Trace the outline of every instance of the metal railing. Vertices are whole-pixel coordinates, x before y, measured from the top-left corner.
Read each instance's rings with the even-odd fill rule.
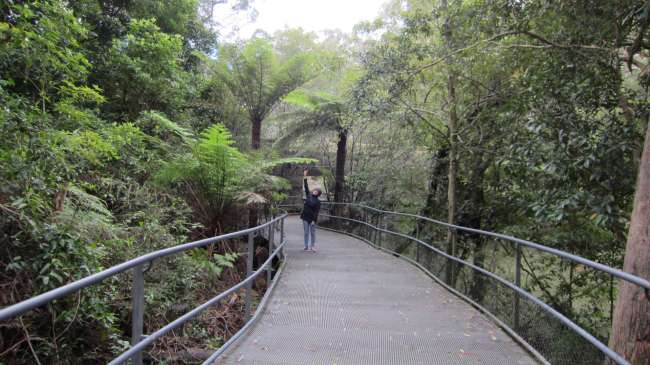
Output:
[[[402,257],[426,272],[438,282],[466,300],[490,317],[543,363],[562,364],[601,364],[607,359],[618,364],[630,364],[627,360],[606,345],[606,336],[592,333],[576,321],[570,307],[561,309],[540,299],[541,293],[535,279],[535,262],[560,264],[568,262],[573,274],[578,264],[581,271],[592,270],[592,278],[609,289],[604,301],[602,296],[591,298],[596,302],[603,302],[611,314],[613,310],[614,279],[627,281],[644,290],[650,301],[650,282],[641,278],[611,267],[566,252],[529,241],[502,234],[454,225],[417,215],[382,210],[359,204],[327,202],[323,204],[322,226],[347,233],[364,240],[377,248]],[[459,242],[457,247],[447,246],[447,235],[451,229],[457,235],[472,235],[475,242],[481,242],[479,254],[461,250],[459,246],[468,242]],[[487,260],[486,247],[493,242],[493,260]],[[605,312],[601,307],[594,315]],[[522,274],[526,275],[526,283],[522,282]],[[611,318],[605,323],[611,326]]]
[[[247,323],[222,346],[203,363],[210,364],[251,325],[276,282],[278,275],[273,276],[273,262],[275,258],[284,259],[283,249],[286,243],[283,224],[288,213],[282,212],[281,216],[273,217],[267,222],[252,228],[184,244],[148,253],[84,278],[23,301],[7,307],[0,309],[0,321],[8,320],[63,297],[99,283],[108,278],[132,269],[132,330],[131,347],[109,362],[110,365],[122,364],[131,359],[133,365],[140,365],[143,361],[143,351],[158,339],[197,316],[209,307],[217,304],[238,290],[245,289],[245,314]],[[144,285],[145,274],[152,266],[156,259],[240,237],[247,237],[246,265],[247,275],[245,279],[204,303],[198,306],[159,329],[147,335],[143,335],[143,323],[145,308]],[[254,316],[251,318],[252,300],[252,282],[264,272],[267,276],[267,292]],[[267,234],[269,254],[268,259],[253,272],[254,236]],[[275,241],[279,231],[279,242]]]

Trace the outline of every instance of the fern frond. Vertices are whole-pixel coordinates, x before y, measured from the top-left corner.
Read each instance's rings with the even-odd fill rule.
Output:
[[[92,211],[102,216],[107,218],[112,219],[112,214],[107,208],[104,201],[98,197],[88,193],[81,188],[75,185],[69,185],[68,192],[69,200],[72,200],[75,205],[80,209],[88,211]]]
[[[113,215],[107,208],[103,200],[96,196],[90,194],[78,186],[72,185],[68,187],[68,197],[66,200],[62,211],[55,216],[55,221],[59,224],[70,227],[72,231],[76,232],[88,242],[93,242],[113,238],[121,234],[123,227],[115,224]]]
[[[179,138],[184,144],[192,144],[195,140],[193,133],[188,129],[177,124],[169,119],[162,113],[154,111],[145,111],[140,116],[137,121],[138,126],[152,135],[159,137],[164,140],[167,135],[173,135]]]
[[[265,170],[285,164],[307,164],[316,163],[319,161],[313,158],[297,157],[289,157],[285,158],[282,158],[270,160],[264,160],[255,162],[261,170]]]
[[[262,195],[261,194],[249,191],[244,191],[236,195],[236,200],[240,201],[246,204],[247,205],[260,204],[267,203],[268,200]]]

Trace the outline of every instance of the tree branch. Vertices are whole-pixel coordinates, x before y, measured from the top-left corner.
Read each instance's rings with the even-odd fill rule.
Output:
[[[468,46],[454,50],[454,51],[427,64],[410,71],[411,75],[417,73],[434,66],[446,60],[456,54],[469,50],[478,46],[483,43],[493,42],[505,37],[513,35],[526,35],[545,44],[547,46],[533,45],[520,45],[520,47],[533,48],[549,48],[572,49],[578,49],[597,50],[601,51],[612,52],[613,50],[609,48],[606,48],[594,45],[566,45],[553,42],[535,33],[528,31],[508,31],[496,35],[484,40],[480,40]]]
[[[38,365],[42,365],[35,351],[31,342],[30,336],[23,322],[22,317],[20,315],[19,320],[21,325],[24,332],[25,338],[27,342],[33,356],[35,360]]]
[[[447,138],[447,135],[441,131],[427,119],[424,117],[415,109],[401,98],[397,99],[421,120],[426,124],[433,130],[438,133],[445,139]]]

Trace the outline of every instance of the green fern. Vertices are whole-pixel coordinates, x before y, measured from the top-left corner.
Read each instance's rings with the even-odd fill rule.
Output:
[[[137,120],[137,125],[144,131],[163,140],[167,140],[170,136],[174,136],[180,139],[184,144],[192,144],[195,140],[194,136],[190,130],[181,126],[167,118],[163,113],[152,111],[144,111]]]
[[[198,140],[190,146],[190,152],[178,155],[172,161],[165,163],[160,171],[155,175],[155,180],[159,185],[177,188],[185,193],[187,201],[199,214],[206,225],[212,224],[230,204],[237,202],[247,205],[256,205],[272,201],[279,191],[290,189],[290,184],[286,180],[269,174],[269,170],[277,166],[288,163],[301,164],[314,163],[314,159],[297,157],[279,158],[272,156],[247,155],[239,151],[234,145],[234,141],[228,129],[222,123],[212,126],[203,132]]]
[[[316,163],[319,161],[313,158],[293,157],[289,157],[285,158],[279,158],[275,159],[258,161],[257,164],[261,170],[266,170],[285,164],[309,164]]]
[[[74,232],[76,232],[88,242],[91,243],[114,238],[122,232],[122,228],[118,225],[114,224],[114,218],[111,212],[107,208],[104,201],[98,197],[87,192],[83,189],[75,185],[69,185],[67,192],[67,197],[62,211],[55,216],[55,220],[57,223],[70,228]]]

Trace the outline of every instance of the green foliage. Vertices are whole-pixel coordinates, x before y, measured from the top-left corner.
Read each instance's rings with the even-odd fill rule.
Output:
[[[242,45],[224,45],[220,51],[220,61],[216,66],[216,73],[221,81],[226,85],[241,107],[247,114],[253,126],[261,126],[262,121],[268,116],[272,109],[281,99],[315,75],[318,70],[315,54],[307,52],[289,52],[282,57],[268,40],[260,38],[254,38]],[[254,140],[253,147],[258,148],[259,140]],[[254,139],[260,136],[253,135]]]
[[[428,156],[426,179],[428,185],[415,200],[412,194],[392,194],[411,185],[412,174],[382,180],[383,187],[362,197],[378,205],[396,206],[446,220],[448,203],[449,149],[452,144],[456,150],[456,216],[452,218],[459,224],[496,231],[505,231],[614,266],[620,266],[632,202],[636,170],[648,113],[646,79],[647,49],[637,43],[633,58],[643,63],[630,64],[630,56],[621,53],[630,39],[647,39],[647,23],[632,14],[642,14],[648,8],[634,1],[562,4],[546,1],[520,3],[471,1],[433,2],[417,1],[393,2],[393,10],[378,22],[364,26],[368,32],[383,31],[361,58],[365,73],[353,88],[354,110],[385,129],[407,127],[415,133],[406,139]],[[524,265],[530,276],[530,290],[606,340],[609,330],[611,293],[603,278],[583,268],[569,266],[545,257],[531,257]],[[369,177],[388,167],[401,168],[402,158],[392,159],[395,154],[417,155],[408,142],[395,146],[390,156],[376,154],[378,147],[392,142],[393,135],[370,139],[366,135],[350,165],[359,167],[349,178],[349,186],[360,191],[374,179]],[[473,237],[459,236],[460,255],[481,265],[486,264],[484,242]],[[458,112],[457,139],[450,135],[451,108]],[[454,80],[455,96],[450,96],[450,80]],[[533,328],[532,335],[547,336]],[[584,363],[596,362],[586,355]],[[364,163],[378,157],[381,161]],[[433,239],[437,232],[426,233]]]
[[[169,143],[173,141],[172,137],[178,138],[182,144],[190,144],[194,142],[194,137],[191,131],[167,118],[164,114],[154,111],[146,111],[141,114],[137,121],[139,128],[149,135],[157,137],[161,140]]]
[[[289,104],[298,106],[309,110],[313,110],[318,104],[317,100],[310,95],[306,90],[302,89],[297,89],[288,94],[283,100],[285,102]]]
[[[281,135],[275,140],[274,147],[281,147],[292,143],[296,145],[302,140],[309,141],[322,134],[345,133],[351,129],[353,124],[360,116],[351,111],[351,104],[348,99],[351,87],[358,78],[360,73],[359,69],[352,64],[340,61],[330,73],[320,75],[302,87],[291,92],[283,99],[284,103],[291,107],[290,111],[277,116],[283,130]]]
[[[229,268],[233,268],[235,263],[239,257],[238,253],[213,254],[212,259],[206,257],[204,252],[197,250],[193,250],[190,256],[193,266],[198,270],[202,270],[211,275],[218,277],[222,274],[223,270]]]
[[[109,55],[111,64],[107,82],[103,87],[108,98],[111,102],[104,107],[104,112],[115,118],[123,118],[129,120],[135,120],[142,111],[154,109],[162,110],[171,114],[179,108],[188,90],[187,75],[179,65],[182,49],[182,38],[177,35],[172,35],[161,32],[153,19],[137,19],[130,22],[126,36],[114,40]]]
[[[200,122],[191,119],[201,114],[186,110],[210,101],[211,95],[201,93],[211,85],[200,66],[209,60],[205,52],[214,48],[213,35],[200,20],[196,1],[114,3],[94,0],[58,1],[11,1],[0,4],[0,150],[0,247],[0,286],[7,289],[0,296],[0,306],[6,306],[151,251],[183,243],[202,234],[201,213],[185,202],[189,191],[161,189],[151,177],[187,157],[187,166],[215,166],[227,155],[223,170],[207,170],[211,175],[195,174],[203,181],[227,180],[226,194],[232,201],[244,188],[255,190],[260,180],[241,182],[234,173],[250,162],[233,146],[226,129],[210,129],[198,140],[192,128]],[[116,277],[33,311],[3,327],[0,345],[3,349],[2,362],[21,363],[68,363],[106,362],[128,346],[127,329],[130,289],[128,277]],[[236,253],[199,250],[191,255],[178,255],[154,266],[147,277],[148,316],[145,321],[153,328],[159,328],[175,298],[194,303],[223,284],[214,279],[224,270],[235,270]],[[218,214],[210,223],[228,231],[240,222],[226,221]],[[33,352],[24,341],[23,322],[32,339]],[[208,194],[217,194],[219,190],[206,185]],[[282,188],[272,177],[274,191]],[[238,122],[235,118],[228,119],[231,126]],[[179,185],[185,180],[178,178],[173,184]],[[230,104],[217,105],[225,110]]]
[[[45,2],[35,1],[7,2],[0,5],[0,25],[0,67],[4,84],[12,91],[16,91],[38,102],[43,109],[60,99],[59,93],[67,94],[67,89],[84,79],[88,72],[90,65],[82,51],[80,43],[87,35],[87,30],[79,24],[73,13],[59,1]]]
[[[163,2],[152,0],[141,0],[133,3],[131,12],[135,18],[154,18],[158,27],[166,33],[182,35],[186,33],[190,22],[195,21],[197,12],[198,0],[178,0]]]
[[[647,18],[639,1],[577,3],[490,1],[391,1],[380,20],[359,26],[354,36],[329,31],[323,39],[301,30],[286,30],[236,44],[217,44],[207,17],[215,3],[193,0],[152,1],[55,0],[49,1],[6,1],[0,4],[0,237],[0,286],[2,307],[144,253],[239,227],[247,221],[243,208],[285,199],[292,184],[272,173],[285,163],[310,164],[316,159],[284,158],[277,152],[243,153],[250,134],[246,121],[259,125],[270,116],[275,144],[293,155],[319,156],[323,174],[332,180],[334,150],[343,152],[338,142],[348,140],[344,182],[350,200],[442,218],[447,215],[448,154],[452,143],[457,147],[457,222],[534,239],[615,266],[621,263],[641,142],[648,114]],[[129,287],[121,276],[24,316],[41,364],[78,357],[79,363],[104,361],[126,347]],[[158,328],[178,301],[197,301],[213,295],[231,275],[222,275],[239,267],[234,247],[212,247],[158,261],[147,275],[147,327]],[[528,256],[529,289],[605,339],[608,334],[608,288],[601,277],[579,267],[565,267],[549,258]],[[0,347],[11,348],[11,363],[34,363],[20,324],[15,321],[3,328]],[[481,264],[482,242],[464,235],[458,241],[465,257]],[[452,105],[459,116],[458,140],[451,140],[447,128]],[[199,339],[226,337],[192,329]],[[456,80],[456,98],[448,97],[450,77]],[[247,6],[249,1],[235,1],[235,6]]]
[[[191,152],[177,157],[174,161],[166,164],[157,175],[156,179],[160,184],[182,186],[192,195],[188,199],[202,212],[204,224],[211,224],[215,215],[219,216],[232,201],[241,178],[239,174],[244,172],[247,161],[244,155],[235,148],[229,132],[223,125],[215,125],[202,133],[199,140],[191,147]]]
[[[272,176],[267,173],[273,167],[288,163],[312,163],[314,159],[295,158],[271,159],[245,155],[235,148],[230,132],[221,124],[216,124],[204,131],[198,140],[191,147],[191,151],[165,164],[156,176],[156,180],[160,185],[178,188],[185,192],[187,202],[200,214],[202,224],[210,228],[230,206],[238,201],[248,204],[265,203],[272,199],[274,192],[288,187],[280,178]]]

